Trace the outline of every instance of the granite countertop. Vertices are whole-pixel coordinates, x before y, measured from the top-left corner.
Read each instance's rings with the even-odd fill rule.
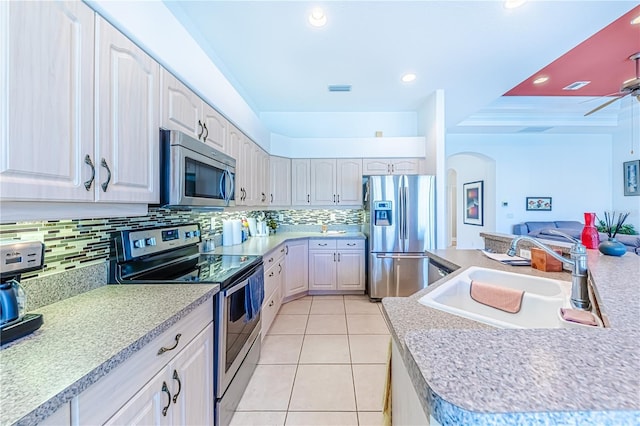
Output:
[[[262,256],[268,253],[277,247],[285,241],[307,239],[366,239],[365,235],[360,232],[329,233],[313,232],[281,232],[265,237],[252,237],[243,243],[238,245],[228,246],[220,246],[216,247],[214,253],[219,254],[250,255],[258,255]]]
[[[640,335],[640,303],[629,303],[640,298],[640,256],[626,255],[619,258],[601,255],[598,251],[589,250],[588,262],[595,293],[602,315],[607,318],[610,328],[532,329],[499,329],[420,305],[418,299],[471,266],[479,266],[570,281],[569,272],[547,273],[527,267],[512,267],[489,259],[477,250],[446,249],[429,252],[434,260],[456,271],[408,298],[383,298],[384,312],[424,408],[443,424],[556,424],[633,424],[640,414],[640,349],[637,345]]]
[[[44,419],[127,359],[141,348],[200,305],[212,299],[219,289],[218,285],[189,284],[169,285],[107,285],[65,300],[37,309],[37,313],[43,314],[44,324],[40,329],[29,335],[3,346],[0,352],[0,384],[2,382],[0,424],[35,424]]]

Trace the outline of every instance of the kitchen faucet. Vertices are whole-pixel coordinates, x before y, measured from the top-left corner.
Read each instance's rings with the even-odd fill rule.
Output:
[[[507,253],[510,256],[515,256],[517,243],[521,240],[525,240],[530,242],[542,249],[554,258],[572,267],[571,305],[577,309],[586,310],[590,309],[590,302],[588,290],[587,273],[587,256],[586,247],[578,240],[562,232],[555,230],[550,230],[549,232],[566,238],[574,243],[570,250],[570,255],[571,259],[567,259],[559,255],[550,248],[532,237],[524,236],[518,236],[512,240],[510,248]]]

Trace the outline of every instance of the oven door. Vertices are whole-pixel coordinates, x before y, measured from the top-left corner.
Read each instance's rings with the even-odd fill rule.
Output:
[[[250,277],[258,274],[263,275],[263,268],[260,264],[250,275],[244,277],[238,282],[221,291],[218,296],[218,313],[216,327],[217,333],[216,337],[217,371],[216,397],[221,398],[241,365],[251,346],[259,335],[261,324],[260,312],[249,321],[245,303]]]
[[[167,175],[163,179],[162,204],[175,206],[218,207],[235,206],[235,166],[226,162],[224,155],[208,147],[203,143],[192,139],[183,134],[175,132],[170,132],[172,138],[177,133],[179,142],[171,141],[168,157],[162,160],[169,163],[163,165],[164,171]]]

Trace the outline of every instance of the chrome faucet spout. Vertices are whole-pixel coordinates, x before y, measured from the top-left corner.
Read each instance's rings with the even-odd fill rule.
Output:
[[[558,231],[551,231],[552,233],[563,236],[574,243],[570,250],[570,260],[559,255],[548,246],[531,237],[525,236],[521,236],[515,237],[512,241],[509,249],[506,254],[513,257],[516,253],[517,245],[519,241],[524,240],[528,241],[540,248],[557,260],[571,266],[572,272],[572,279],[571,302],[572,306],[581,310],[589,310],[591,306],[588,289],[588,283],[587,256],[586,247],[578,240],[568,235]]]

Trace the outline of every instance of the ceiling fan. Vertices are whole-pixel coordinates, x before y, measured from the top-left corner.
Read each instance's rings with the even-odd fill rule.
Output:
[[[629,57],[628,59],[635,61],[635,68],[636,74],[635,78],[629,80],[623,83],[619,92],[614,94],[615,97],[592,110],[586,113],[585,116],[592,114],[606,107],[616,101],[629,95],[634,96],[640,101],[640,52],[637,52]]]

